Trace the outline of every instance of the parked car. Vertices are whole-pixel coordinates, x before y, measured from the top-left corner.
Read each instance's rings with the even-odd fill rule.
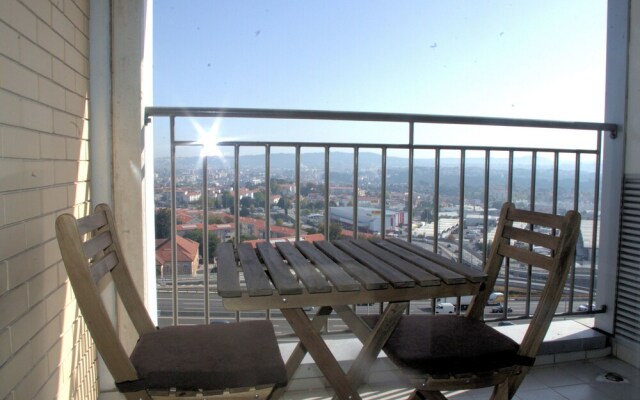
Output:
[[[578,306],[578,311],[589,311],[589,304],[582,304]],[[596,307],[595,303],[592,303],[591,308],[591,310],[595,310],[596,308]]]
[[[504,294],[501,292],[492,292],[489,297],[487,301],[487,305],[492,306],[500,305],[500,303],[504,301]]]
[[[494,307],[491,309],[491,313],[504,313],[504,308],[501,304],[500,306]],[[508,313],[510,313],[513,311],[511,307],[508,307],[507,310]]]

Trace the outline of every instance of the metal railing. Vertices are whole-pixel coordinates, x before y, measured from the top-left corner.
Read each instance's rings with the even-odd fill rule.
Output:
[[[295,110],[151,107],[146,109],[147,122],[153,118],[155,130],[165,121],[170,152],[170,194],[172,255],[171,268],[172,315],[174,324],[178,324],[177,219],[178,149],[206,146],[207,137],[194,137],[188,129],[176,127],[184,120],[235,120],[251,121],[253,132],[258,121],[275,120],[283,122],[281,130],[287,132],[286,124],[295,121],[344,121],[366,125],[357,131],[364,136],[372,123],[393,124],[398,139],[386,137],[380,142],[323,141],[323,135],[311,135],[310,140],[264,140],[252,137],[243,140],[218,137],[216,147],[229,150],[224,156],[220,150],[218,155],[230,161],[224,169],[234,171],[229,191],[233,192],[231,240],[239,240],[243,237],[240,192],[242,188],[241,151],[259,149],[263,162],[264,184],[258,184],[264,191],[263,227],[260,240],[275,240],[271,194],[273,149],[288,150],[294,157],[292,180],[294,210],[292,239],[300,240],[305,232],[301,226],[302,176],[302,158],[311,150],[323,153],[323,161],[317,172],[324,179],[321,183],[323,209],[320,214],[323,237],[329,237],[336,211],[332,206],[332,158],[339,152],[349,152],[352,177],[350,184],[351,211],[342,220],[343,233],[349,226],[343,221],[351,219],[350,234],[354,237],[395,235],[449,256],[478,269],[486,258],[493,218],[491,206],[504,201],[517,202],[519,207],[560,214],[570,208],[583,212],[582,245],[568,283],[564,314],[573,314],[577,298],[589,305],[588,311],[592,311],[597,270],[597,253],[602,141],[602,134],[616,135],[616,125],[595,123],[405,114]],[[523,316],[528,316],[534,303],[537,271],[528,266],[510,265],[508,261],[499,287],[506,293],[502,316],[507,317],[510,294],[516,286],[525,292]],[[492,141],[490,129],[507,133],[507,139],[491,144],[432,143],[424,132],[449,132],[454,128],[477,138],[480,132],[484,141]],[[200,158],[201,178],[196,178],[202,198],[192,208],[202,208],[202,243],[208,243],[209,231],[210,155]],[[360,160],[370,152],[379,155],[380,163],[374,192],[378,206],[364,207],[359,204],[361,190],[372,173],[361,171]],[[211,318],[211,296],[208,246],[203,245],[203,297],[205,318]],[[380,219],[371,226],[361,226],[359,218],[372,207]],[[563,145],[561,139],[565,134],[586,142],[587,146]],[[522,139],[546,135],[553,138],[533,145],[521,145]],[[404,198],[404,207],[392,206],[386,199],[391,196]],[[397,167],[399,157],[390,154],[401,154],[407,168]],[[389,173],[393,170],[402,176],[389,183]],[[387,218],[393,212],[403,223]],[[454,216],[447,219],[442,217],[444,210]],[[472,216],[471,206],[481,211]],[[473,193],[468,193],[467,186],[474,186]],[[477,226],[469,228],[472,218]],[[157,185],[158,190],[168,188]]]

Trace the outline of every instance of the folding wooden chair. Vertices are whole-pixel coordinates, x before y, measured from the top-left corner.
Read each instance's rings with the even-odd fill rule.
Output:
[[[487,262],[484,269],[488,276],[486,283],[470,304],[465,315],[405,315],[383,348],[391,360],[415,377],[419,377],[414,398],[447,399],[440,391],[470,389],[494,386],[492,399],[511,399],[533,363],[560,301],[568,272],[573,261],[580,223],[580,214],[571,210],[563,216],[520,210],[508,203],[502,207],[499,223]],[[535,267],[548,273],[537,306],[521,345],[486,324],[482,321],[489,296],[492,292],[505,258]],[[365,321],[372,327],[377,317],[364,317]]]
[[[267,398],[274,387],[286,384],[286,373],[272,324],[268,321],[251,321],[229,324],[174,326],[158,329],[154,326],[134,285],[121,251],[112,213],[107,205],[101,204],[96,207],[94,214],[78,219],[69,214],[60,215],[56,221],[56,233],[63,260],[80,309],[97,348],[114,379],[117,387],[128,399],[149,399],[153,396],[184,397],[221,396],[225,398]],[[131,355],[124,350],[102,301],[98,283],[110,273],[113,279],[116,290],[140,337]]]

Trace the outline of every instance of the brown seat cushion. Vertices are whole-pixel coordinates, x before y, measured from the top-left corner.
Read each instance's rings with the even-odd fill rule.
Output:
[[[383,349],[390,359],[400,366],[421,373],[439,374],[479,372],[514,365],[532,365],[535,359],[518,355],[519,345],[513,340],[480,321],[456,315],[409,315],[402,318]],[[369,326],[374,327],[379,315],[361,317]]]
[[[271,321],[248,321],[239,323],[167,327],[141,336],[130,358],[145,386],[150,389],[211,390],[272,384],[283,385],[288,380]]]

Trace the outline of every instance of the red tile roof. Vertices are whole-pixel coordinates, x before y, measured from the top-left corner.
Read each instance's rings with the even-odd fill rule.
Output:
[[[198,256],[199,244],[192,240],[177,235],[176,242],[177,251],[176,258],[178,262],[193,262]],[[156,239],[156,263],[163,264],[171,262],[171,255],[172,247],[170,239]]]

